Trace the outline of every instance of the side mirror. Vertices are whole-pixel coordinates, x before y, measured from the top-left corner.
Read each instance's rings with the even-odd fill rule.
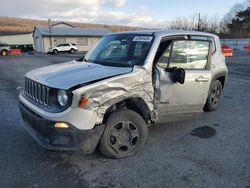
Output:
[[[165,71],[168,72],[169,72],[170,80],[175,83],[177,83],[177,82],[181,84],[184,84],[185,80],[185,70],[182,68],[172,67],[174,68],[166,68]]]
[[[83,61],[85,56],[83,56],[78,59],[75,60],[81,62]]]

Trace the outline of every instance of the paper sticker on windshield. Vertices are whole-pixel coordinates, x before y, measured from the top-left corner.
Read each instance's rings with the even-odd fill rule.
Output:
[[[146,42],[152,42],[150,41],[154,38],[150,36],[135,36],[133,40],[133,41]]]

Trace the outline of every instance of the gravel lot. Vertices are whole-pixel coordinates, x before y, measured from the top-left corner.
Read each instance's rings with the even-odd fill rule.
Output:
[[[224,91],[224,97],[219,109],[215,112],[203,114],[201,118],[184,122],[174,123],[149,128],[149,138],[145,148],[134,157],[120,160],[107,159],[96,153],[89,155],[83,155],[79,152],[54,152],[48,151],[39,146],[26,132],[22,126],[18,105],[16,88],[24,84],[23,76],[26,72],[35,68],[62,62],[78,58],[80,54],[45,55],[43,54],[0,57],[0,83],[1,87],[0,96],[0,147],[1,151],[0,158],[0,187],[6,188],[11,187],[123,187],[237,187],[250,188],[250,182],[250,58],[250,52],[241,53],[237,52],[233,58],[228,58],[229,78]],[[204,126],[211,131],[204,136],[207,138],[200,138],[202,132],[192,130]]]

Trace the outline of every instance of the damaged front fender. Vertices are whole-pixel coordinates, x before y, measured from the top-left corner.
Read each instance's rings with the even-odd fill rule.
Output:
[[[156,121],[157,113],[156,109],[154,105],[154,88],[152,84],[152,74],[142,67],[134,67],[134,69],[131,73],[125,74],[107,79],[75,90],[73,92],[74,97],[73,98],[72,107],[79,108],[79,102],[82,95],[83,95],[89,99],[88,105],[84,106],[83,108],[96,112],[96,117],[95,124],[102,124],[104,116],[107,109],[113,105],[126,99],[135,98],[140,98],[144,101],[148,108],[150,115],[151,121]]]

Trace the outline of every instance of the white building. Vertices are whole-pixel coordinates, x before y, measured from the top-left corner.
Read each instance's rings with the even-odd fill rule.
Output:
[[[67,43],[71,42],[76,44],[80,52],[81,51],[89,51],[96,43],[101,37],[112,32],[108,29],[104,28],[79,28],[63,22],[62,22],[55,24],[50,27],[35,27],[33,31],[33,33],[34,47],[37,52],[42,52],[47,53],[48,49],[50,46],[54,46],[60,44]]]

